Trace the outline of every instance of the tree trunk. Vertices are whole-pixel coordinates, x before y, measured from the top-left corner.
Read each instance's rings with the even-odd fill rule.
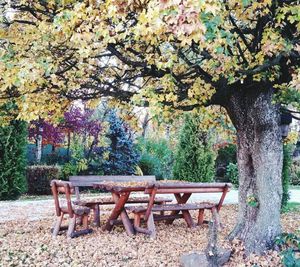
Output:
[[[282,139],[279,125],[280,121],[279,106],[272,104],[272,97],[273,93],[272,89],[266,89],[259,92],[256,90],[236,90],[226,104],[227,111],[237,131],[237,155],[239,174],[239,211],[236,225],[229,237],[230,239],[237,238],[244,242],[247,254],[252,252],[260,254],[273,246],[275,237],[281,233],[280,216],[280,212],[282,193],[281,173],[282,171]]]
[[[36,140],[36,162],[39,163],[41,162],[42,154],[42,142],[43,136],[42,138],[43,131],[43,127],[40,123],[37,127],[38,127],[37,135]]]

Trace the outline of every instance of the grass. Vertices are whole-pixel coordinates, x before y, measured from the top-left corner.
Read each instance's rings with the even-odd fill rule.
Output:
[[[295,212],[299,211],[300,213],[300,203],[296,202],[288,202],[287,206],[282,209],[282,212],[285,213],[291,212]]]
[[[289,189],[300,190],[300,185],[291,185]]]

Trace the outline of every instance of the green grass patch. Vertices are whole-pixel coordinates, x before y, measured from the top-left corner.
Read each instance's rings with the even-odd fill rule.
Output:
[[[286,208],[285,206],[282,210],[282,213],[295,212],[299,211],[300,213],[300,203],[296,202],[288,202],[286,206]]]

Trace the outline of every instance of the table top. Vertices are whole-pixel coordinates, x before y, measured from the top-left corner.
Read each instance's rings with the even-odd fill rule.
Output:
[[[116,182],[106,181],[92,184],[94,188],[102,189],[107,191],[124,192],[148,191],[154,188],[161,192],[166,191],[166,193],[171,193],[176,190],[200,192],[222,192],[226,188],[230,189],[232,185],[229,183],[195,183],[182,181],[170,180],[165,181],[147,182],[134,182],[136,181],[128,182]]]

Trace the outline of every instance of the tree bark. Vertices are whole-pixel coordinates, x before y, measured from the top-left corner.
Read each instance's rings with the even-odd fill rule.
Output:
[[[41,162],[42,154],[42,147],[43,135],[42,137],[43,132],[43,128],[42,124],[40,124],[36,127],[38,128],[37,132],[36,143],[36,162],[39,163]]]
[[[236,225],[229,237],[230,239],[237,238],[243,241],[245,245],[246,253],[256,253],[260,254],[274,245],[275,237],[281,233],[280,216],[280,212],[282,193],[282,184],[281,180],[282,164],[282,139],[279,125],[280,123],[280,114],[278,105],[274,105],[272,102],[273,89],[252,90],[241,89],[234,92],[225,105],[228,113],[237,131],[237,157],[239,173],[239,211]]]

